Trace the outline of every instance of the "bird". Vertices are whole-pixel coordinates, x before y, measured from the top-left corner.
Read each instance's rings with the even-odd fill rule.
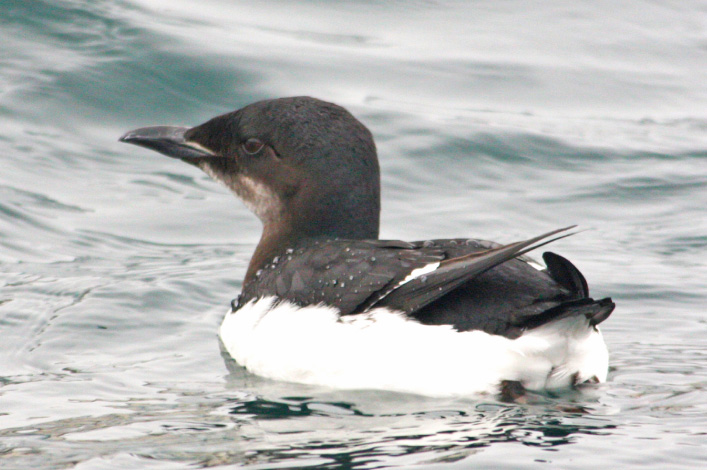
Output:
[[[231,358],[254,374],[272,379],[342,389],[372,389],[432,396],[457,396],[483,394],[517,397],[533,392],[544,393],[607,381],[609,352],[598,325],[608,318],[616,306],[610,298],[592,299],[584,276],[568,259],[549,251],[542,254],[544,265],[528,257],[527,252],[569,235],[574,226],[561,228],[518,242],[503,244],[468,237],[414,241],[380,240],[380,169],[374,137],[366,126],[340,105],[307,96],[297,96],[258,101],[193,127],[155,126],[127,131],[119,140],[155,151],[197,167],[232,191],[263,222],[262,234],[245,273],[240,295],[234,300],[219,329],[220,340]]]

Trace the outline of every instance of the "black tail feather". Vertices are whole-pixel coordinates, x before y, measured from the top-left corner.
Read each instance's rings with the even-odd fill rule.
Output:
[[[590,325],[595,326],[607,319],[613,311],[615,307],[614,302],[609,298],[597,300],[590,298],[586,298],[573,301],[565,302],[542,313],[524,321],[520,324],[515,326],[525,329],[532,329],[562,318],[583,315],[589,320]]]
[[[562,286],[571,292],[575,293],[578,299],[589,297],[589,291],[587,281],[578,269],[568,260],[561,256],[551,252],[544,252],[543,259],[546,263],[548,272],[552,278]]]
[[[615,308],[615,304],[611,298],[604,298],[594,302],[599,308],[597,311],[590,315],[587,315],[591,325],[595,326],[601,323],[609,317]]]

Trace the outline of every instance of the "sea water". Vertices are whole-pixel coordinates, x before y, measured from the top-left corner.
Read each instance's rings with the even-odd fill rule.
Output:
[[[707,461],[706,281],[707,275],[707,6],[699,1],[321,1],[2,0],[0,13],[0,467],[4,469],[351,468],[609,468],[697,469]],[[262,98],[308,94],[346,106],[374,132],[381,162],[383,191],[382,238],[415,240],[439,237],[477,237],[509,243],[574,223],[587,230],[551,246],[583,270],[595,297],[612,296],[618,307],[602,328],[612,356],[608,383],[562,394],[530,397],[526,403],[502,403],[495,397],[431,398],[371,390],[343,391],[266,380],[250,374],[221,353],[217,333],[220,320],[237,294],[261,224],[232,195],[193,167],[116,141],[126,130],[149,125],[194,125]]]

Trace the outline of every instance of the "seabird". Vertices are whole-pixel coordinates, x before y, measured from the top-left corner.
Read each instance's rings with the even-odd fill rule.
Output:
[[[251,372],[274,379],[342,388],[393,390],[434,396],[554,390],[607,380],[608,352],[598,327],[615,307],[610,298],[592,299],[582,273],[564,257],[545,251],[543,267],[524,256],[527,252],[565,236],[572,227],[562,228],[522,241],[503,245],[483,240],[460,238],[409,242],[379,239],[380,181],[377,153],[371,132],[343,107],[310,97],[290,97],[257,102],[194,127],[157,126],[137,129],[124,134],[119,140],[157,151],[197,167],[232,190],[263,223],[263,233],[248,266],[241,293],[221,324],[220,337],[228,353]]]

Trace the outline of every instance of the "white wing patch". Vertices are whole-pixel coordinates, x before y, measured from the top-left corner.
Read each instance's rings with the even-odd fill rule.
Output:
[[[423,276],[432,272],[436,270],[440,266],[440,262],[434,262],[436,263],[431,263],[420,268],[415,269],[399,283],[396,287],[399,287],[419,277]]]
[[[537,260],[526,255],[524,255],[517,258],[518,259],[525,262],[525,263],[539,271],[545,270],[547,268],[544,264]]]
[[[379,302],[386,297],[391,293],[403,285],[417,278],[428,274],[436,270],[439,266],[441,262],[435,262],[413,270],[400,282],[393,288],[388,291],[383,295],[379,298],[378,298],[376,302]]]

